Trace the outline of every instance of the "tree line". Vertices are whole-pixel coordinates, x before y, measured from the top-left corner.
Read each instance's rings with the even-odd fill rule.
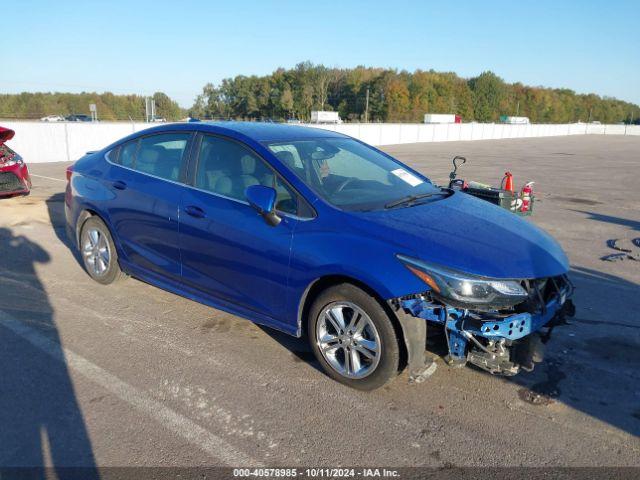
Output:
[[[417,70],[413,72],[402,70],[362,67],[339,69],[303,62],[290,69],[279,68],[269,75],[259,76],[240,75],[222,80],[219,85],[207,84],[190,109],[181,109],[177,103],[162,92],[155,92],[156,116],[173,121],[188,115],[205,119],[283,120],[292,118],[308,121],[312,110],[337,110],[344,121],[421,122],[425,113],[450,113],[460,115],[464,121],[497,122],[501,115],[527,116],[534,123],[564,123],[598,121],[605,123],[640,123],[640,106],[631,103],[592,94],[577,94],[571,90],[527,86],[520,83],[508,83],[490,71],[469,79],[462,78],[454,73]],[[83,92],[79,94],[65,93],[36,93],[0,94],[0,118],[35,119],[49,115],[89,114],[89,103],[96,103],[100,120],[126,120],[141,121],[145,119],[145,97],[137,95],[117,95],[108,92],[100,94]]]
[[[341,118],[348,121],[403,122],[421,122],[425,113],[449,113],[461,115],[463,121],[498,122],[501,115],[526,116],[534,123],[562,123],[596,121],[611,123],[638,121],[640,114],[638,105],[593,94],[577,94],[571,90],[527,86],[520,83],[509,84],[492,72],[488,71],[469,79],[462,78],[454,73],[417,70],[411,73],[403,70],[361,67],[346,69],[330,68],[304,61],[291,69],[278,69],[267,76],[239,76],[224,79],[219,85],[206,84],[189,113],[194,117],[232,119],[266,119],[281,120],[291,118],[309,120],[311,110],[327,110],[338,111]]]
[[[118,95],[108,92],[99,94],[85,92],[77,94],[73,93],[32,93],[24,92],[19,94],[0,94],[0,118],[11,119],[37,119],[50,115],[66,116],[72,114],[82,114],[89,115],[89,104],[96,104],[99,120],[110,121],[126,120],[135,121],[145,121],[145,97],[137,95]],[[168,120],[180,120],[186,113],[175,101],[162,92],[156,92],[153,96],[156,106],[156,117],[166,118]]]

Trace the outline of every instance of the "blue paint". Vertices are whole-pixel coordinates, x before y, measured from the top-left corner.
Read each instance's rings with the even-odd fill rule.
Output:
[[[467,273],[500,279],[549,277],[567,273],[568,259],[555,240],[534,225],[500,208],[461,193],[412,207],[364,212],[341,210],[318,197],[311,188],[264,146],[264,142],[320,138],[349,138],[331,131],[288,125],[226,122],[220,123],[196,122],[158,126],[129,136],[76,162],[67,194],[67,221],[73,229],[82,211],[88,209],[98,214],[112,231],[122,267],[126,272],[181,295],[237,314],[295,335],[300,335],[300,304],[310,286],[322,277],[339,275],[364,284],[384,301],[427,291],[428,287],[395,257],[400,254],[447,266]],[[104,154],[123,143],[146,135],[172,131],[218,135],[244,144],[271,165],[307,203],[313,213],[308,219],[286,214],[279,225],[272,227],[246,202],[236,201],[194,188],[185,172],[192,171],[194,159],[186,154],[179,181],[170,182],[108,163]],[[421,305],[419,316],[433,321],[433,312]],[[400,166],[426,182],[431,180],[398,162]],[[525,322],[531,332],[539,321],[533,316]],[[192,207],[202,210],[203,216],[184,213]],[[127,190],[114,189],[114,182],[126,182]]]

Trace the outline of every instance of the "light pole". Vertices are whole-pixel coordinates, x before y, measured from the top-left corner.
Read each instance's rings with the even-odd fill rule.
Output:
[[[365,110],[364,119],[365,123],[368,123],[368,116],[369,100],[369,96],[370,90],[368,86],[366,90]]]
[[[155,118],[155,100],[151,97],[145,97],[145,112],[146,122],[151,122],[156,119]]]

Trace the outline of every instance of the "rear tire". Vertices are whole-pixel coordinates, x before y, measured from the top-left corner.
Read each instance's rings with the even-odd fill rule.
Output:
[[[119,266],[116,248],[109,230],[102,220],[98,217],[92,216],[85,221],[81,228],[79,249],[85,269],[91,278],[97,282],[106,285],[119,281],[127,277]]]
[[[312,304],[307,321],[309,342],[315,356],[328,376],[339,382],[356,389],[368,391],[380,388],[397,376],[400,359],[399,341],[392,323],[384,309],[376,299],[364,291],[351,284],[344,283],[331,287],[319,294]]]

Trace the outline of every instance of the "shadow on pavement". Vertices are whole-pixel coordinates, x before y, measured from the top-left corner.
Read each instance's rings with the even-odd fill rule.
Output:
[[[298,338],[268,327],[256,324],[262,331],[290,352],[294,361],[302,363],[307,363],[314,368],[322,373],[324,373],[321,367],[308,344],[306,337]]]
[[[576,287],[574,299],[577,309],[576,317],[569,320],[570,326],[560,326],[555,329],[546,349],[544,362],[539,364],[531,374],[524,372],[508,380],[524,387],[519,391],[520,398],[543,408],[555,402],[561,403],[634,435],[640,435],[640,320],[640,286],[624,279],[591,269],[573,268],[569,275]]]
[[[31,478],[51,478],[51,472],[42,468],[45,464],[53,467],[58,478],[68,478],[70,467],[81,467],[81,478],[98,479],[92,447],[63,354],[51,304],[36,271],[36,265],[50,262],[50,256],[41,246],[7,228],[0,228],[0,372],[0,476],[9,467],[31,467],[21,473]]]
[[[589,216],[588,219],[606,223],[628,227],[634,229],[632,230],[640,231],[640,221],[633,220],[620,217],[613,216],[596,213],[587,211],[579,210],[572,210]]]
[[[64,207],[64,193],[60,192],[50,196],[45,201],[51,225],[57,237],[73,254],[79,265],[83,266],[81,258],[76,247],[66,233],[66,223]]]

